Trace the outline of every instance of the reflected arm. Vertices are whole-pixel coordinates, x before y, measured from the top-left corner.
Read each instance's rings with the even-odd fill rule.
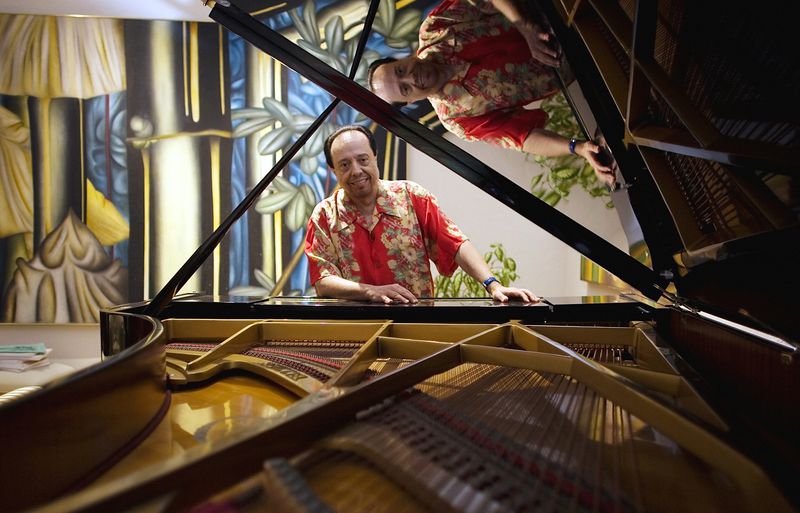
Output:
[[[491,0],[491,4],[513,24],[524,37],[531,51],[531,55],[537,60],[547,65],[556,67],[560,64],[558,52],[548,45],[551,39],[552,35],[544,30],[539,26],[524,17],[512,0]]]

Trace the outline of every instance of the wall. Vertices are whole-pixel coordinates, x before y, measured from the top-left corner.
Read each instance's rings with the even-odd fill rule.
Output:
[[[501,242],[509,255],[517,261],[520,278],[515,285],[531,289],[534,293],[547,297],[574,296],[608,292],[601,287],[580,280],[580,254],[479,189],[420,152],[409,147],[408,160],[408,178],[424,186],[434,193],[443,209],[471,239],[481,253],[488,251],[490,243]],[[615,210],[606,208],[604,199],[591,198],[581,190],[575,188],[568,198],[558,203],[558,209],[627,253],[627,241]],[[484,143],[462,141],[449,134],[446,138],[474,155],[528,191],[532,175],[540,172],[539,166],[519,152],[497,148]]]
[[[34,369],[29,369],[24,372],[0,371],[0,394],[23,387],[34,385],[42,385],[56,378],[65,376],[99,362],[101,357],[99,325],[79,323],[61,324],[0,323],[0,345],[43,343],[53,351],[47,357],[51,363],[47,366]]]

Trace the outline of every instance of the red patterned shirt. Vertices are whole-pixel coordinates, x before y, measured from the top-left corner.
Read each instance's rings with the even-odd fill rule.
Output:
[[[382,181],[379,186],[378,196],[372,219],[365,219],[353,202],[349,200],[341,189],[315,207],[308,224],[305,251],[308,258],[312,285],[325,276],[338,276],[352,281],[375,285],[398,283],[418,297],[433,297],[433,284],[429,261],[433,259],[440,274],[449,275],[457,268],[455,256],[461,244],[467,239],[460,230],[439,208],[433,195],[416,183],[405,181]],[[372,230],[367,229],[374,223]]]
[[[533,59],[526,41],[516,28],[486,0],[474,0],[474,5],[467,0],[443,0],[424,21],[420,29],[418,57],[445,62],[457,70],[439,93],[428,98],[445,128],[461,138],[469,140],[481,140],[508,148],[520,149],[529,132],[535,128],[542,128],[547,120],[547,114],[540,109],[526,110],[522,106],[555,93],[558,88],[557,77],[551,68]]]

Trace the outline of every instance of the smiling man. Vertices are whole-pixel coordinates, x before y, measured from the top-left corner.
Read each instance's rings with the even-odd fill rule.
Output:
[[[583,157],[593,168],[598,178],[605,183],[614,185],[614,172],[599,160],[600,147],[593,142],[568,139],[543,128],[548,116],[542,109],[525,109],[526,105],[557,92],[559,83],[552,66],[559,66],[558,53],[547,45],[552,36],[523,18],[511,0],[445,0],[425,18],[419,32],[418,52],[402,59],[381,59],[371,64],[368,82],[371,90],[384,100],[394,103],[408,103],[428,98],[445,128],[462,139],[477,140],[542,156],[558,156],[573,153]]]
[[[414,55],[411,55],[402,59],[384,59],[383,64],[373,65],[373,73],[371,79],[371,83],[375,93],[384,99],[397,103],[412,103],[438,94],[455,73],[456,67],[437,60],[423,60]]]
[[[502,286],[494,277],[482,257],[457,226],[440,210],[434,197],[418,184],[408,181],[386,181],[379,178],[375,141],[371,132],[361,126],[351,125],[341,128],[329,136],[325,144],[325,154],[328,166],[333,170],[340,186],[334,193],[316,206],[308,223],[305,251],[308,259],[311,281],[319,296],[384,303],[415,303],[422,297],[433,297],[434,292],[430,266],[431,259],[441,274],[451,275],[459,265],[468,275],[482,283],[494,300],[504,302],[511,298],[534,303],[539,299],[529,290]]]

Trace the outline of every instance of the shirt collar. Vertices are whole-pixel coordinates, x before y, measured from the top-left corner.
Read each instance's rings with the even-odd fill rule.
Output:
[[[355,223],[358,217],[359,213],[358,209],[354,202],[347,197],[344,190],[340,188],[336,193],[336,203],[337,221],[335,225],[338,231],[344,230],[349,226]],[[384,214],[390,215],[396,217],[401,217],[401,212],[395,195],[389,188],[384,180],[379,180],[376,202],[376,209],[379,215]]]
[[[376,203],[376,208],[379,214],[385,214],[397,217],[402,217],[402,212],[399,201],[398,194],[392,191],[383,180],[381,180]]]

